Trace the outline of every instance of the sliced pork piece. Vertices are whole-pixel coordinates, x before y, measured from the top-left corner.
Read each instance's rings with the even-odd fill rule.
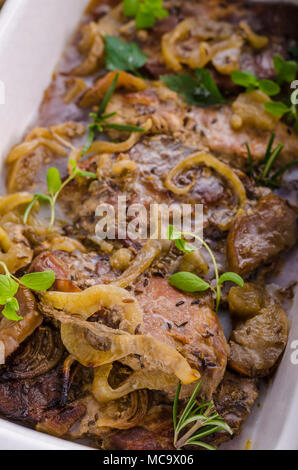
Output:
[[[258,394],[256,380],[242,377],[227,371],[213,398],[216,409],[218,413],[232,429],[235,435],[239,434],[244,422],[250,413]],[[209,437],[208,442],[217,448],[222,443],[231,439],[231,437],[226,431],[221,431]]]
[[[126,430],[121,431],[117,430],[105,436],[103,440],[103,446],[105,449],[118,450],[174,450],[173,441],[174,436],[172,412],[172,406],[164,406],[154,406],[150,409],[141,426]]]
[[[247,211],[237,218],[232,228],[229,233],[227,243],[227,251],[229,270],[236,272],[243,276],[246,276],[265,263],[269,262],[281,252],[294,246],[297,238],[297,216],[293,209],[291,209],[285,201],[276,195],[269,195],[260,199],[256,207]]]
[[[86,409],[85,405],[79,401],[77,401],[67,406],[62,409],[57,409],[46,413],[41,421],[37,424],[36,429],[39,431],[48,433],[55,436],[60,437],[64,436],[77,421],[85,415]]]
[[[10,380],[8,381],[1,379],[0,384],[0,414],[12,419],[25,421],[29,423],[37,423],[43,416],[44,411],[58,403],[61,395],[62,385],[60,371],[59,367],[33,380]]]
[[[245,142],[249,143],[252,155],[256,163],[261,162],[264,158],[268,142],[271,135],[271,131],[260,131],[256,128],[252,127],[246,127],[236,132],[231,126],[230,123],[233,112],[231,106],[223,106],[220,108],[193,108],[189,114],[189,118],[193,124],[191,135],[186,138],[188,142],[196,137],[198,143],[205,145],[213,152],[222,159],[236,167],[244,169],[248,167],[248,157]],[[284,164],[294,160],[297,156],[298,140],[298,135],[293,129],[288,127],[284,123],[280,123],[276,126],[275,133],[276,135],[275,142],[285,144],[278,160],[280,164]]]
[[[100,283],[102,278],[113,280],[116,275],[111,268],[108,256],[102,255],[95,252],[83,253],[71,253],[55,250],[54,252],[46,251],[37,256],[31,265],[30,272],[38,272],[51,269],[55,272],[56,280],[53,289],[67,292],[78,292],[82,288],[86,288],[92,285]]]
[[[146,417],[142,426],[123,431],[114,431],[103,438],[104,449],[121,450],[174,450],[173,443],[174,433],[172,415],[172,406],[161,405],[152,407]],[[214,404],[218,413],[232,429],[235,435],[239,434],[243,424],[250,413],[254,403],[258,395],[256,380],[242,377],[230,372],[226,372],[222,382],[217,389],[213,397]],[[211,435],[202,440],[216,447],[222,443],[231,439],[231,435],[226,432],[222,431]],[[194,449],[199,450],[196,446]]]
[[[285,348],[287,343],[288,333],[288,324],[286,314],[276,301],[270,297],[264,288],[262,296],[259,287],[252,284],[246,284],[243,288],[239,287],[232,287],[229,293],[229,304],[235,318],[240,320],[230,336],[230,355],[228,361],[228,366],[232,369],[244,375],[252,377],[262,377],[268,375],[276,364]],[[251,306],[251,298],[255,296],[255,301]]]
[[[204,295],[200,298],[196,298],[181,292],[171,287],[167,279],[154,277],[146,280],[137,288],[144,291],[137,295],[137,299],[144,312],[144,333],[150,334],[161,341],[169,344],[179,351],[187,360],[191,366],[199,371],[202,377],[203,384],[201,390],[203,394],[210,398],[222,379],[225,370],[228,350],[227,345],[220,322],[210,306],[210,298]]]

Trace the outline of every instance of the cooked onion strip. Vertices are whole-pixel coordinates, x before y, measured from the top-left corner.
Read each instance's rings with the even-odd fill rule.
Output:
[[[162,37],[162,51],[163,57],[167,66],[171,69],[177,72],[181,71],[182,67],[179,60],[176,55],[175,48],[177,42],[182,39],[185,38],[194,27],[195,25],[195,20],[192,18],[187,18],[187,19],[178,24],[174,30],[167,33]],[[196,65],[202,67],[207,63],[209,59],[208,53],[202,47],[202,50],[199,50],[199,57],[201,58],[200,65]]]
[[[82,31],[82,38],[79,44],[79,49],[82,54],[87,53],[88,54],[85,60],[77,67],[72,71],[72,74],[77,75],[81,75],[83,76],[92,74],[96,71],[100,61],[103,57],[104,53],[104,41],[102,37],[97,23],[93,22],[83,26]]]
[[[87,367],[96,367],[114,362],[122,359],[130,355],[138,355],[142,357],[143,362],[148,364],[153,369],[157,369],[167,374],[174,375],[185,384],[191,383],[199,378],[200,374],[191,368],[185,358],[175,349],[171,346],[160,341],[149,335],[132,335],[119,330],[114,330],[103,326],[97,323],[76,320],[77,324],[71,324],[69,320],[61,325],[61,334],[63,342],[68,351],[83,365]],[[86,329],[92,333],[94,338],[98,338],[98,345],[95,349],[86,339]]]
[[[84,80],[80,78],[71,78],[67,83],[67,90],[64,96],[64,101],[67,105],[68,104],[72,102],[81,94],[85,91],[87,85],[86,84]]]
[[[119,74],[116,88],[124,88],[127,90],[132,92],[145,90],[147,87],[145,80],[134,76],[126,72],[122,71],[114,71],[110,72],[103,77],[96,81],[92,88],[86,91],[80,102],[80,106],[84,108],[94,105],[98,104],[103,98],[106,93],[110,87],[116,75]]]
[[[13,273],[26,266],[32,261],[33,253],[27,240],[23,234],[23,228],[21,225],[17,225],[10,223],[8,223],[1,227],[0,228],[0,248],[2,248],[2,253],[0,250],[0,261],[6,264],[9,271]]]
[[[141,136],[150,131],[152,124],[151,119],[148,119],[143,127],[145,132],[133,132],[128,139],[122,142],[117,143],[105,141],[95,141],[90,147],[87,154],[109,154],[125,152],[129,151],[138,141],[141,137]],[[81,159],[82,155],[83,147],[75,148],[71,154],[69,160],[73,160],[77,162]],[[73,169],[69,163],[69,173]]]
[[[119,328],[124,330],[133,334],[138,326],[143,324],[143,316],[141,308],[135,298],[128,292],[120,287],[109,285],[96,285],[78,293],[50,292],[45,292],[43,295],[44,300],[58,310],[63,310],[73,315],[78,314],[84,319],[88,319],[92,315],[104,307],[115,311],[119,316],[120,323]]]
[[[15,193],[0,197],[0,215],[10,212],[14,210],[19,206],[25,204],[27,204],[31,202],[34,196],[30,193],[25,192],[21,192],[19,193]]]
[[[130,307],[126,322],[124,318],[120,324],[123,330],[110,328],[101,323],[89,322],[80,318],[86,318],[99,309],[103,303],[99,300],[97,304],[95,297],[89,293],[91,288],[99,291],[99,298],[104,295],[102,288],[106,287],[110,288],[107,297],[104,302],[105,305],[115,306],[117,299],[115,295],[116,290],[126,292],[125,290],[111,286],[95,286],[80,293],[66,293],[50,292],[42,294],[45,302],[44,313],[47,313],[47,304],[55,308],[64,308],[68,314],[55,310],[48,313],[61,322],[61,336],[66,349],[83,365],[87,367],[97,367],[120,360],[128,356],[137,354],[142,357],[143,363],[152,369],[156,369],[170,375],[174,375],[185,384],[191,383],[199,378],[200,374],[192,369],[184,357],[173,347],[158,340],[151,335],[131,334],[127,331],[132,330],[132,325],[138,323],[135,317],[130,321],[129,316],[135,315],[135,309],[138,304],[136,300],[132,303],[126,303],[120,300],[120,305]],[[126,293],[128,301],[130,295]],[[84,294],[87,290],[89,295]]]
[[[148,240],[144,245],[136,257],[132,262],[127,270],[112,283],[114,286],[118,286],[124,288],[130,285],[144,272],[150,267],[153,262],[161,253],[163,248],[164,242],[157,240]]]
[[[267,45],[269,41],[267,37],[259,35],[253,32],[250,26],[244,21],[243,21],[239,23],[239,27],[244,31],[245,36],[249,42],[254,48],[259,49],[263,48]]]
[[[64,156],[68,155],[64,147],[60,145],[56,138],[56,134],[63,137],[73,138],[82,135],[85,131],[85,126],[74,122],[65,122],[65,123],[47,128],[36,127],[29,133],[24,142],[12,148],[6,159],[6,164],[11,164],[23,157],[36,150],[40,146],[45,146],[55,153]]]
[[[223,177],[231,183],[238,197],[239,205],[238,214],[241,212],[246,201],[246,191],[241,181],[231,168],[227,165],[211,155],[206,153],[199,153],[186,158],[187,159],[181,161],[178,165],[171,170],[164,183],[166,188],[175,194],[184,195],[191,191],[196,181],[192,181],[189,185],[179,188],[174,182],[176,176],[186,170],[197,165],[202,164],[212,168],[218,172]]]
[[[14,147],[10,152],[7,158],[6,162],[9,164],[13,163],[23,156],[27,155],[36,150],[39,146],[43,146],[48,148],[52,151],[57,154],[61,154],[61,155],[66,157],[67,153],[63,147],[53,140],[43,138],[39,138],[29,142],[25,142],[21,144]]]
[[[157,390],[165,390],[170,387],[177,385],[177,379],[175,376],[160,372],[159,370],[146,370],[142,369],[131,374],[119,387],[115,389],[110,386],[108,380],[113,365],[108,364],[95,369],[94,374],[94,379],[92,387],[92,393],[98,402],[105,402],[118,399],[134,391],[142,389]]]

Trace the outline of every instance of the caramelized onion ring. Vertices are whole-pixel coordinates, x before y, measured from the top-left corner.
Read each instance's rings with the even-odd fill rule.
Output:
[[[63,156],[67,156],[67,152],[64,147],[69,145],[67,141],[65,145],[61,146],[58,142],[62,141],[57,139],[57,135],[71,138],[82,135],[85,131],[85,126],[71,121],[59,125],[48,128],[44,128],[36,127],[29,133],[24,142],[12,148],[6,159],[6,164],[11,164],[15,162],[20,158],[36,150],[40,146],[45,146],[54,152]]]
[[[142,389],[157,390],[165,390],[172,386],[177,385],[178,381],[176,377],[162,372],[158,370],[149,371],[143,369],[133,372],[118,388],[114,389],[109,385],[108,379],[112,369],[112,364],[108,364],[95,369],[94,374],[94,379],[92,387],[92,393],[98,402],[105,402],[118,399],[134,391]]]
[[[0,215],[2,215],[8,212],[11,212],[16,209],[17,206],[25,204],[29,204],[32,200],[34,196],[30,193],[25,192],[21,192],[19,193],[15,193],[0,197]]]
[[[111,85],[116,75],[119,74],[116,88],[124,87],[127,90],[132,92],[145,90],[147,86],[146,82],[142,79],[134,76],[126,72],[122,71],[113,71],[101,78],[88,90],[86,92],[80,101],[80,106],[84,108],[97,104],[101,101],[107,92]]]
[[[115,329],[110,328],[100,323],[90,322],[83,320],[77,316],[66,314],[60,311],[54,310],[47,311],[47,304],[45,304],[43,312],[55,318],[61,322],[61,334],[62,340],[68,352],[78,360],[84,366],[94,368],[120,360],[128,356],[137,354],[142,357],[144,364],[148,364],[148,367],[162,371],[163,373],[175,375],[184,384],[192,383],[200,378],[199,372],[191,368],[186,359],[173,347],[158,340],[151,335],[131,334],[123,330]],[[59,301],[51,304],[51,300],[54,300],[53,296],[46,296],[46,302],[53,306],[62,305]],[[82,294],[71,294],[63,294],[71,298],[77,297]],[[87,332],[92,339],[92,345],[87,339]],[[75,310],[78,312],[82,306],[80,301],[78,306]],[[50,294],[58,295],[60,294],[55,292]]]
[[[15,272],[31,263],[33,255],[33,252],[29,244],[28,240],[24,237],[23,232],[24,227],[20,225],[8,223],[3,225],[3,227],[0,226],[0,261],[6,264],[7,268],[11,273],[15,273]],[[3,251],[1,253],[1,247]]]
[[[86,59],[78,66],[72,71],[72,75],[81,75],[83,76],[92,74],[96,71],[100,61],[104,55],[104,41],[102,37],[97,23],[92,22],[88,24],[83,26],[82,31],[82,38],[79,44],[79,49],[81,53],[88,53]]]
[[[176,55],[175,50],[175,46],[178,40],[182,39],[188,35],[190,31],[194,28],[195,24],[195,20],[192,18],[187,18],[176,26],[174,30],[167,33],[162,37],[162,51],[163,57],[167,66],[171,69],[177,72],[181,71],[182,67],[179,60]],[[204,66],[209,59],[206,59],[204,52],[202,61],[200,67]]]
[[[59,333],[49,326],[44,326],[35,331],[30,340],[13,358],[5,370],[5,377],[14,380],[22,380],[34,378],[44,374],[54,368],[62,358],[64,349]]]
[[[239,23],[239,27],[244,31],[245,36],[249,42],[254,48],[259,49],[266,47],[269,41],[267,37],[256,34],[251,28],[245,21],[243,21]]]
[[[61,325],[61,334],[63,342],[68,351],[83,365],[87,367],[96,367],[117,361],[132,354],[140,355],[153,369],[157,369],[167,374],[174,375],[184,384],[192,383],[200,377],[199,373],[191,368],[186,360],[177,350],[149,335],[132,335],[119,330],[115,330],[108,328],[104,328],[100,325],[95,323],[76,320],[79,324],[70,324],[69,320]],[[94,337],[98,339],[98,349],[95,349],[86,339],[86,329],[93,333]]]
[[[76,293],[54,292],[45,292],[43,295],[44,300],[58,310],[63,310],[72,315],[79,314],[83,319],[87,319],[102,308],[105,307],[112,310],[116,310],[121,318],[120,328],[130,333],[134,334],[136,328],[143,324],[143,313],[136,299],[126,290],[116,286],[108,285],[95,285],[81,292]]]
[[[176,175],[187,169],[199,164],[203,164],[216,170],[217,172],[231,183],[238,197],[239,203],[239,208],[237,214],[238,216],[242,211],[246,201],[246,191],[241,181],[231,168],[227,165],[211,155],[206,153],[199,153],[186,158],[170,171],[164,183],[166,188],[174,193],[174,194],[183,195],[189,192],[193,188],[195,181],[192,182],[188,185],[181,188],[177,187],[174,181]]]

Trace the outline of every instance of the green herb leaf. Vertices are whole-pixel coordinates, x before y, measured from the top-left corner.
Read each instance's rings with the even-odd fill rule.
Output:
[[[285,114],[291,110],[284,104],[285,103],[279,102],[270,101],[263,104],[266,111],[273,115],[278,117],[282,117]]]
[[[89,178],[97,178],[97,176],[95,173],[82,170],[78,167],[76,161],[72,159],[70,159],[69,162],[73,169],[73,172],[72,172],[75,176],[79,175],[78,176]]]
[[[182,239],[178,239],[174,241],[177,248],[181,251],[182,251],[186,253],[191,253],[195,251],[191,244],[186,241]]]
[[[7,302],[3,310],[2,311],[2,315],[8,319],[12,321],[16,321],[17,322],[23,319],[23,317],[18,315],[17,312],[18,310],[19,312],[19,306],[18,302],[16,298],[13,298]]]
[[[0,278],[0,303],[1,305],[5,305],[9,299],[11,299],[17,292],[19,287],[17,282],[7,275],[2,275],[1,273]]]
[[[130,17],[135,17],[138,11],[140,4],[140,0],[124,0],[123,7],[123,11],[125,16]]]
[[[188,104],[199,106],[208,106],[225,103],[225,101],[211,75],[208,70],[201,68],[197,68],[195,71],[195,76],[188,74],[182,74],[165,76],[161,76],[161,80],[172,90],[179,94]]]
[[[114,93],[115,92],[119,77],[119,73],[116,73],[114,78],[103,100],[100,105],[98,110],[96,114],[97,118],[100,118],[105,111],[107,107],[107,106],[111,99]]]
[[[49,270],[50,271],[37,272],[29,274],[24,275],[20,280],[20,283],[26,287],[33,290],[40,291],[45,291],[51,287],[55,281],[55,275],[53,271]]]
[[[162,19],[168,16],[168,11],[163,8],[163,0],[145,0],[144,2],[140,2],[140,5],[136,17],[136,29],[144,29],[151,28],[154,26],[157,19]]]
[[[273,96],[277,95],[280,91],[280,86],[276,83],[270,80],[260,80],[258,84],[259,89],[269,96]]]
[[[227,272],[220,276],[219,280],[219,284],[221,285],[225,282],[229,281],[234,283],[242,287],[244,286],[244,281],[241,276],[233,272]]]
[[[286,82],[290,83],[295,80],[297,72],[297,66],[296,62],[292,61],[288,61],[284,60],[281,56],[277,55],[275,55],[273,60],[274,64],[274,67],[277,74],[278,75],[277,80],[279,84],[284,84],[282,83]]]
[[[266,179],[275,162],[278,157],[284,146],[283,144],[279,144],[276,148],[271,154],[266,163],[264,170],[263,170],[261,179],[262,181],[266,181]]]
[[[186,253],[190,253],[196,250],[191,246],[191,244],[186,241],[182,238],[182,233],[173,226],[169,224],[167,236],[169,240],[174,241],[177,248],[182,251]]]
[[[88,126],[88,134],[86,142],[82,151],[81,154],[82,157],[86,155],[90,148],[95,138],[95,132],[93,128]]]
[[[182,237],[182,233],[172,225],[169,225],[167,235],[168,239],[172,241],[174,240],[181,239]]]
[[[47,172],[47,182],[48,190],[49,194],[53,196],[54,195],[61,189],[62,183],[61,179],[60,174],[57,168],[54,167],[49,169]]]
[[[279,85],[274,82],[270,80],[260,80],[256,77],[251,72],[247,71],[242,71],[236,70],[231,73],[231,78],[234,83],[241,86],[245,87],[247,92],[253,91],[255,89],[259,89],[269,96],[273,96],[279,93],[280,89]]]
[[[258,84],[258,79],[251,73],[252,72],[235,70],[231,74],[231,78],[234,83],[240,86],[242,86],[246,88],[253,87],[253,88],[257,88]]]
[[[97,177],[97,175],[95,173],[81,170],[78,168],[76,172],[76,175],[87,178],[96,179]]]
[[[123,10],[125,16],[132,17],[136,17],[136,29],[145,29],[150,28],[154,26],[157,19],[162,19],[168,16],[168,11],[163,8],[163,0],[124,0]]]
[[[106,64],[106,68],[111,71],[120,70],[135,72],[140,68],[147,62],[148,56],[144,54],[136,43],[127,43],[116,37],[110,36],[105,36]]]
[[[183,291],[191,293],[197,292],[201,292],[210,289],[210,285],[206,282],[194,274],[189,272],[179,272],[169,277],[169,281],[171,285]]]

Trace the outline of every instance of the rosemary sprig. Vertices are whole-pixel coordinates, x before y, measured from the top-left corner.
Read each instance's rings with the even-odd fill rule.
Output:
[[[88,133],[87,140],[80,156],[85,156],[89,150],[95,138],[97,132],[102,132],[106,129],[114,129],[119,131],[128,132],[144,132],[144,129],[140,127],[132,125],[125,125],[110,123],[106,121],[117,114],[117,112],[110,113],[108,114],[104,114],[107,107],[116,89],[117,84],[119,77],[119,73],[117,73],[114,78],[105,96],[98,109],[97,113],[90,113],[89,116],[94,120],[88,126]]]
[[[274,188],[279,187],[278,180],[287,170],[298,163],[297,159],[291,162],[284,166],[274,173],[273,173],[273,168],[284,147],[285,146],[281,143],[273,150],[273,146],[275,138],[275,134],[273,132],[268,142],[267,146],[261,166],[262,170],[260,174],[257,174],[253,167],[253,163],[252,154],[248,142],[245,143],[248,155],[249,167],[249,176],[254,179],[257,185],[266,186]]]
[[[215,288],[210,284],[192,273],[184,272],[179,272],[169,277],[170,284],[179,289],[188,292],[202,292],[211,289],[215,295],[216,299],[216,313],[218,312],[221,296],[221,290],[223,283],[228,281],[233,282],[242,287],[244,283],[243,279],[238,274],[231,272],[227,272],[219,276],[218,266],[216,260],[212,251],[208,244],[201,238],[195,234],[188,232],[181,232],[171,225],[168,227],[168,239],[174,241],[178,249],[187,253],[195,251],[193,247],[189,243],[184,240],[184,237],[189,237],[197,239],[206,249],[213,263],[216,283],[216,287]]]
[[[189,445],[193,445],[210,450],[216,450],[213,446],[205,442],[201,441],[201,439],[218,431],[226,431],[232,436],[233,432],[230,427],[218,414],[215,408],[213,401],[207,402],[203,400],[200,404],[197,400],[197,395],[202,383],[201,380],[197,385],[192,395],[178,420],[178,405],[181,388],[181,382],[179,382],[176,393],[173,406],[174,441],[174,445],[178,450]]]

